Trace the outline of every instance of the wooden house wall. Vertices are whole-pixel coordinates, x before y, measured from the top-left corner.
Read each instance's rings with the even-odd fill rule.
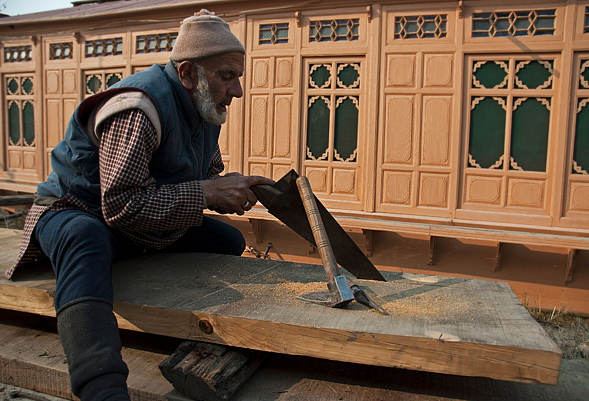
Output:
[[[380,2],[336,7],[333,1],[300,10],[236,12],[212,1],[209,8],[223,15],[247,48],[246,71],[243,80],[245,96],[232,102],[228,123],[223,127],[220,146],[228,170],[279,178],[292,167],[308,177],[315,192],[327,207],[342,215],[380,220],[395,219],[428,223],[453,221],[478,226],[521,226],[532,231],[575,232],[585,237],[589,224],[589,167],[582,162],[589,160],[589,2],[579,1],[465,1],[418,3]],[[163,22],[136,21],[129,24],[94,23],[92,30],[79,26],[45,34],[41,23],[36,35],[13,36],[3,27],[0,36],[1,110],[0,189],[30,192],[50,173],[50,151],[61,139],[70,116],[82,99],[154,63],[166,63],[174,35],[185,13],[171,9]],[[521,81],[531,73],[547,76],[533,88]],[[496,163],[476,159],[480,155],[488,158],[492,150],[498,152]],[[323,126],[321,141],[306,133]],[[544,152],[545,168],[533,153],[534,148]],[[531,169],[517,161],[530,159]],[[500,82],[485,83],[498,75]],[[159,44],[149,49],[152,37]]]

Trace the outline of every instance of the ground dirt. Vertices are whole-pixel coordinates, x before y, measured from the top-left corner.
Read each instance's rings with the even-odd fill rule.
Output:
[[[565,312],[561,312],[554,310],[550,312],[542,311],[530,310],[530,312],[543,328],[546,332],[555,342],[562,351],[564,359],[583,359],[589,361],[589,318],[573,315]]]

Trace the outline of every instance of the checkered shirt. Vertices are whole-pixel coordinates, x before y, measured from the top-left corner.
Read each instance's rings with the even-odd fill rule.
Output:
[[[206,206],[206,201],[200,182],[194,181],[157,186],[154,178],[150,175],[149,162],[153,154],[157,149],[157,133],[145,113],[138,109],[132,109],[114,115],[103,123],[99,155],[99,163],[101,187],[102,217],[108,225],[121,234],[144,246],[159,249],[166,247],[181,237],[189,227],[202,224],[203,210]],[[15,270],[23,266],[47,261],[35,241],[31,240],[34,228],[41,216],[48,210],[60,210],[70,208],[78,208],[92,213],[87,206],[72,196],[68,194],[48,206],[33,205],[26,218],[19,256],[16,263],[5,272],[5,277],[10,280]],[[224,165],[217,145],[206,179],[214,179],[223,171]]]

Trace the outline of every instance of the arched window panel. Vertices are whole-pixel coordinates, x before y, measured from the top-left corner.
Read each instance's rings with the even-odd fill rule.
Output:
[[[572,174],[589,175],[588,170],[589,172],[589,98],[582,98],[578,100],[574,141]]]
[[[8,101],[8,122],[9,140],[9,144],[13,146],[19,146],[21,143],[21,134],[20,130],[21,125],[20,120],[20,106],[19,102],[15,101]]]
[[[548,143],[551,103],[549,99],[541,98],[517,98],[514,100],[512,124],[510,169],[522,171],[546,171],[546,162]]]
[[[506,107],[506,98],[496,97],[478,97],[471,100],[471,113],[470,126],[468,167],[491,169],[501,169],[503,166],[506,117],[507,112]]]
[[[355,162],[357,157],[358,127],[359,101],[357,96],[346,96],[344,97],[337,97],[335,116],[334,149],[334,160],[345,162]]]
[[[35,145],[34,108],[33,103],[29,101],[25,101],[23,107],[23,146],[31,147]]]
[[[316,96],[314,97],[309,97],[308,103],[307,126],[307,160],[328,160],[329,137],[330,115],[330,98],[322,96]]]

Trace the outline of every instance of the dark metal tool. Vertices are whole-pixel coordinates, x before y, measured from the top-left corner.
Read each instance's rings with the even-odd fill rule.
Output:
[[[292,169],[274,185],[258,185],[251,187],[257,198],[267,209],[273,215],[311,244],[316,245],[296,183],[298,174]],[[322,220],[333,250],[337,263],[358,278],[363,279],[386,281],[382,275],[317,198],[313,196],[315,200]]]
[[[387,312],[370,299],[366,293],[356,283],[352,283],[350,287],[353,293],[355,300],[360,303],[372,308],[386,315],[390,314]]]
[[[335,307],[343,307],[355,298],[345,276],[339,273],[338,266],[318,208],[307,178],[303,176],[296,178],[296,184],[300,193],[300,197],[306,212],[307,218],[320,254],[328,281],[326,290],[320,290],[300,295],[299,298],[309,302],[318,303],[326,306]]]

